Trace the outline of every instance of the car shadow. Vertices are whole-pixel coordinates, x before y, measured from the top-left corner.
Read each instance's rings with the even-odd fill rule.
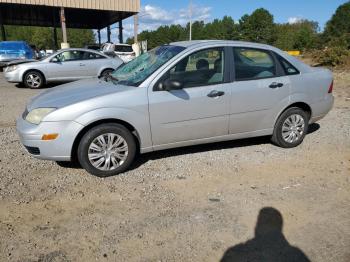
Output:
[[[233,148],[237,148],[258,145],[267,144],[271,143],[270,136],[262,136],[264,137],[259,137],[227,141],[212,143],[198,145],[169,149],[141,154],[139,154],[131,165],[128,170],[133,170],[138,168],[143,165],[149,161],[157,160],[172,157],[183,155],[193,154],[212,151],[217,150],[221,150]],[[70,162],[55,162],[60,166],[66,168],[81,169],[81,167],[77,160]],[[320,129],[320,125],[316,123],[309,125],[308,134],[313,133]]]
[[[58,82],[56,83],[51,83],[44,86],[39,89],[36,90],[43,90],[55,87],[66,83],[62,82]],[[20,89],[28,88],[22,83],[18,83],[14,85],[16,86],[16,87]],[[35,90],[34,88],[33,90]]]
[[[320,125],[317,123],[312,123],[314,124],[310,124],[308,128],[308,134],[311,134],[319,130],[320,129]]]
[[[255,234],[254,238],[249,240],[246,242],[238,244],[227,249],[220,261],[223,262],[262,262],[273,261],[296,262],[307,262],[311,260],[305,255],[303,251],[296,247],[290,245],[283,233],[283,218],[281,213],[277,209],[270,207],[265,207],[260,210],[255,228]]]
[[[190,146],[177,148],[158,151],[143,154],[136,158],[134,162],[129,169],[130,170],[136,169],[149,161],[154,160],[163,159],[176,156],[192,154],[211,151],[218,150],[222,150],[232,148],[237,148],[258,145],[271,143],[270,136],[262,136],[264,137],[259,137],[243,139],[212,143]],[[308,133],[309,134],[313,133],[320,129],[320,125],[318,123],[314,123],[309,126]]]
[[[254,138],[244,139],[212,143],[182,147],[158,151],[142,154],[136,159],[129,169],[130,170],[136,169],[149,161],[154,160],[163,159],[176,156],[193,154],[212,151],[218,150],[222,150],[232,148],[237,148],[270,143],[270,137],[258,137]]]

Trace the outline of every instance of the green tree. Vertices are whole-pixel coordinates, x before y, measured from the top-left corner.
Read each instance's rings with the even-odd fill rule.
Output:
[[[53,29],[48,27],[17,26],[5,26],[6,35],[8,40],[22,40],[34,45],[41,49],[54,49],[53,36]],[[67,29],[67,33],[68,41],[71,47],[82,47],[86,44],[95,43],[95,36],[92,30],[86,29]],[[59,44],[62,40],[62,32],[59,28],[57,31],[58,39]]]
[[[234,22],[232,18],[228,16],[224,16],[222,20],[218,19],[216,19],[212,22],[205,25],[204,32],[204,38],[207,39],[213,39],[232,40],[237,39],[239,38],[238,27]]]
[[[334,38],[343,37],[345,36],[347,40],[348,46],[350,46],[350,1],[348,1],[348,2],[338,7],[335,13],[327,23],[323,35],[325,42],[328,42]]]
[[[274,45],[281,49],[286,50],[300,50],[302,51],[312,49],[317,47],[319,41],[318,30],[318,23],[313,21],[303,20],[299,22],[292,24],[287,23],[285,24],[277,24],[275,30],[276,28],[276,40]]]
[[[273,15],[266,10],[262,8],[256,10],[250,15],[243,15],[239,21],[239,25],[240,37],[243,40],[250,41],[262,43],[271,44],[275,41],[276,36],[275,31],[275,26],[274,22]]]

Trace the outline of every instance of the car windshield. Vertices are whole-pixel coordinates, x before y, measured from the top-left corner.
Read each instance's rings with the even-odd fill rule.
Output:
[[[172,58],[178,54],[185,49],[184,47],[168,45],[164,45],[156,48],[148,52],[141,55],[130,62],[120,67],[112,73],[111,79],[114,80],[113,83],[132,86],[138,86],[160,67]]]
[[[20,50],[24,49],[24,47],[23,43],[19,42],[0,42],[0,49],[5,50],[14,50],[12,51]]]
[[[54,57],[59,53],[60,53],[60,50],[56,51],[54,51],[54,52],[50,54],[46,54],[41,58],[38,60],[41,61],[49,58],[50,60]]]

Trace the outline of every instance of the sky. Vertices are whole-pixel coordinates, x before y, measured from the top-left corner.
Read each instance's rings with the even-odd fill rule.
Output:
[[[275,22],[280,23],[295,23],[302,19],[312,20],[318,22],[321,30],[323,29],[326,23],[334,13],[338,6],[348,1],[348,0],[252,0],[192,0],[193,20],[201,20],[209,22],[216,18],[221,18],[226,15],[231,16],[236,22],[245,14],[250,14],[258,8],[266,8],[274,17]],[[189,10],[190,0],[141,0],[141,10],[139,16],[139,32],[146,30],[156,30],[160,25],[178,24],[185,25],[189,20]],[[130,18],[123,21],[124,33],[124,40],[133,36],[133,19]],[[117,42],[118,30],[115,24],[112,28],[112,40]],[[101,31],[102,40],[106,42],[106,30]]]

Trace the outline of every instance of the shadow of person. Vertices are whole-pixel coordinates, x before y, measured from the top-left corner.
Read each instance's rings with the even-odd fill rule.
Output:
[[[247,242],[239,244],[228,249],[222,257],[221,262],[233,262],[237,261],[244,262],[262,262],[266,261],[273,262],[277,261],[290,262],[301,262],[310,261],[304,253],[299,249],[290,245],[282,233],[283,221],[281,213],[277,210],[271,207],[262,208],[259,213],[255,230],[255,237]]]

